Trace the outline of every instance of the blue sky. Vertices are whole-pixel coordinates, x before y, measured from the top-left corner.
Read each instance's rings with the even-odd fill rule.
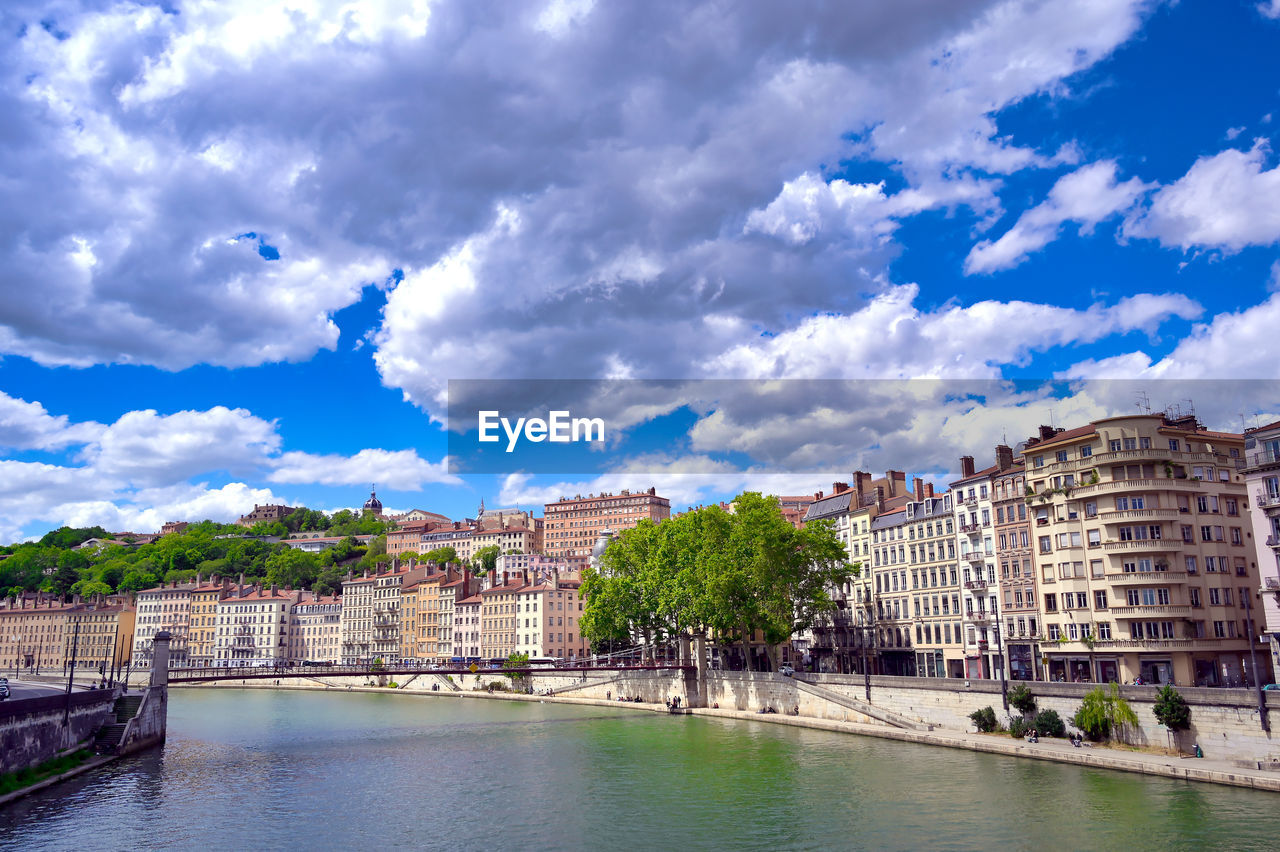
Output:
[[[374,480],[386,505],[468,516],[478,503],[536,505],[562,494],[655,485],[679,507],[729,497],[744,487],[804,494],[860,468],[903,468],[945,483],[961,453],[986,458],[1004,434],[1014,441],[1051,416],[1062,426],[1132,408],[1135,388],[1090,384],[996,394],[977,407],[948,397],[947,380],[1133,379],[1158,408],[1193,395],[1201,417],[1221,427],[1280,412],[1271,384],[1226,392],[1218,379],[1275,379],[1280,308],[1280,2],[916,0],[907,6],[788,4],[728,9],[715,3],[432,3],[246,2],[153,4],[18,2],[0,12],[0,266],[0,541],[20,540],[67,522],[145,531],[170,518],[233,518],[256,502],[281,500],[329,509],[360,504]],[[488,378],[745,379],[715,401],[680,398],[646,412],[584,399],[628,431],[591,472],[456,475],[441,422],[447,381]],[[828,405],[821,392],[768,392],[766,379],[924,379],[942,384],[868,391],[857,405]]]

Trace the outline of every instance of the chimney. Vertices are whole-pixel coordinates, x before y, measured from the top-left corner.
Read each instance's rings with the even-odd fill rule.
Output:
[[[875,489],[875,495],[877,512],[883,512],[885,508],[885,490],[883,486],[877,486]]]
[[[1041,425],[1039,427],[1039,438],[1043,441],[1049,440],[1061,431],[1051,426]]]
[[[966,478],[972,476],[975,471],[974,457],[970,456],[964,456],[960,458],[961,466],[962,478]]]
[[[496,569],[490,569],[488,573],[488,585],[490,589],[497,585],[497,574]]]
[[[848,483],[842,482],[835,482],[832,486],[832,495],[839,495],[850,489]],[[819,493],[819,500],[820,498],[820,491]]]
[[[932,498],[935,496],[933,484],[925,482],[924,486],[924,496],[927,498]]]
[[[924,499],[924,490],[923,479],[920,477],[913,477],[913,483],[912,492],[914,500],[920,500]]]
[[[272,584],[270,588],[271,594],[274,598],[278,592],[278,588],[277,584]]]
[[[996,446],[995,451],[997,466],[1000,471],[1004,471],[1010,469],[1013,463],[1013,451],[1009,446],[1002,444]]]

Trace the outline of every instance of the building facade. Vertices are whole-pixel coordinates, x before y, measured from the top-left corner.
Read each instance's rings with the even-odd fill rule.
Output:
[[[1280,672],[1280,420],[1245,432],[1245,465],[1243,472],[1245,478],[1250,518],[1253,531],[1254,558],[1259,570],[1262,603],[1254,617],[1263,622],[1269,654],[1273,672]]]
[[[588,558],[602,531],[607,530],[618,532],[635,527],[643,518],[655,523],[670,517],[670,501],[657,495],[653,487],[644,492],[633,492],[624,490],[617,494],[606,493],[563,498],[556,502],[545,504],[543,549],[546,555],[554,557],[570,556]]]
[[[171,634],[170,651],[170,667],[185,667],[191,664],[189,642],[191,593],[196,587],[196,582],[186,583],[173,583],[139,592],[136,598],[136,624],[132,652],[132,664],[134,668],[146,669],[150,667],[153,637],[163,629]]]
[[[338,664],[341,658],[341,623],[342,599],[339,595],[318,596],[310,592],[303,592],[291,607],[289,613],[289,627],[287,637],[287,659],[296,666],[309,662]]]

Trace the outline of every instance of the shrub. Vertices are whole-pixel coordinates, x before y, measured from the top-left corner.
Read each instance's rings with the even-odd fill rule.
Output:
[[[992,707],[988,706],[970,714],[970,718],[974,723],[980,732],[987,733],[995,731],[998,725],[996,715]]]
[[[1164,725],[1170,730],[1175,732],[1185,730],[1190,727],[1190,709],[1186,702],[1172,685],[1166,685],[1160,689],[1153,710],[1155,717],[1159,723]]]
[[[1065,733],[1065,724],[1056,711],[1052,709],[1043,709],[1034,717],[1034,726],[1040,735],[1052,737],[1063,737]]]
[[[1008,694],[1009,703],[1025,716],[1035,713],[1037,708],[1035,698],[1029,689],[1024,684],[1020,684],[1010,690]]]
[[[1072,723],[1093,741],[1108,739],[1115,730],[1122,733],[1125,726],[1138,724],[1138,718],[1126,701],[1120,697],[1118,684],[1112,683],[1109,689],[1100,686],[1087,693],[1081,706],[1072,718]]]
[[[1009,732],[1012,737],[1017,738],[1023,738],[1031,728],[1031,723],[1024,717],[1010,717]]]

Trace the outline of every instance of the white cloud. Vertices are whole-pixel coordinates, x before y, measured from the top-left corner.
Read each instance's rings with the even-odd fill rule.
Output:
[[[1264,0],[1256,5],[1258,10],[1263,16],[1272,19],[1280,19],[1280,0]]]
[[[71,423],[66,415],[55,416],[48,413],[42,404],[14,398],[0,390],[0,447],[21,450],[50,450],[84,443],[96,439],[103,427],[95,423]]]
[[[1147,210],[1134,212],[1126,221],[1123,232],[1128,236],[1157,239],[1165,246],[1177,246],[1183,249],[1206,248],[1235,252],[1252,245],[1271,245],[1280,240],[1280,167],[1266,169],[1265,164],[1270,152],[1265,140],[1258,140],[1248,152],[1231,149],[1197,160],[1183,177],[1155,193]]]
[[[1089,234],[1097,224],[1111,216],[1129,210],[1155,184],[1146,184],[1135,177],[1121,183],[1117,182],[1115,161],[1100,161],[1083,167],[1059,179],[1041,204],[1023,213],[1011,229],[994,241],[983,241],[974,246],[965,261],[966,274],[985,273],[1014,267],[1055,239],[1066,222],[1078,222],[1082,234]]]
[[[436,463],[428,462],[411,450],[391,451],[380,449],[364,449],[352,456],[314,454],[296,451],[284,453],[272,462],[275,467],[268,477],[269,481],[279,483],[313,483],[327,485],[358,485],[371,482],[388,489],[419,491],[427,483],[461,484],[461,480],[448,472],[448,458]]]

